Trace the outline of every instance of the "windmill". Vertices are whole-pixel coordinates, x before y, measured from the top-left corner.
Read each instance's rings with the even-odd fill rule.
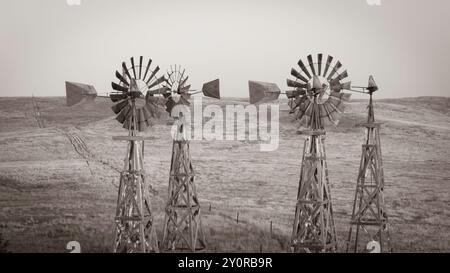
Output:
[[[168,198],[165,212],[166,212],[162,245],[163,250],[178,251],[189,251],[193,252],[200,251],[206,248],[206,242],[201,220],[201,209],[195,185],[195,173],[193,168],[190,154],[189,141],[185,127],[191,125],[186,123],[182,113],[176,113],[176,111],[172,111],[176,105],[182,105],[189,106],[189,100],[193,94],[202,93],[208,97],[220,99],[219,84],[218,79],[204,84],[201,91],[190,90],[191,85],[188,82],[188,76],[183,68],[175,65],[168,70],[166,76],[166,81],[163,85],[163,90],[162,94],[166,99],[166,111],[169,112],[174,119],[177,128],[173,140],[172,155],[168,191]]]
[[[360,90],[350,90],[369,95],[368,113],[367,122],[358,125],[362,127],[366,128],[366,139],[362,146],[362,152],[357,182],[349,232],[347,242],[347,251],[360,252],[368,251],[375,252],[390,252],[390,239],[388,221],[384,199],[384,188],[385,184],[381,150],[380,133],[380,129],[381,123],[375,122],[373,102],[373,93],[378,91],[378,87],[371,75],[367,87],[352,87]]]
[[[294,79],[287,79],[287,85],[295,89],[284,92],[289,100],[290,112],[296,119],[307,128],[297,132],[305,136],[297,199],[291,244],[292,252],[334,252],[337,247],[334,221],[324,142],[326,133],[325,126],[330,123],[334,125],[338,125],[340,113],[344,111],[344,102],[349,99],[350,95],[342,92],[343,90],[350,89],[351,83],[342,81],[349,76],[346,70],[341,72],[342,66],[340,60],[333,64],[333,56],[328,56],[325,64],[323,60],[323,54],[318,54],[315,62],[312,55],[307,56],[307,65],[300,59],[298,63],[301,72],[294,68],[290,71]],[[250,97],[268,97],[277,98],[281,92],[278,88],[274,88],[272,84],[250,82]],[[272,86],[272,88],[261,88],[261,86]]]
[[[114,140],[128,141],[127,151],[124,163],[124,168],[120,175],[120,180],[115,219],[116,225],[114,245],[114,252],[158,252],[158,242],[150,204],[149,187],[145,178],[143,165],[144,145],[144,137],[138,136],[138,132],[143,132],[148,127],[153,125],[152,120],[158,117],[157,113],[161,102],[154,95],[161,93],[162,89],[158,88],[165,80],[164,76],[158,78],[156,74],[160,71],[158,66],[153,70],[149,69],[153,60],[149,59],[147,65],[143,65],[143,57],[141,56],[137,65],[131,56],[131,66],[124,62],[122,64],[123,75],[117,71],[115,75],[120,82],[119,84],[112,82],[112,88],[116,91],[108,95],[115,104],[111,108],[116,115],[116,119],[128,132],[128,136],[113,137]],[[129,74],[131,69],[133,75]]]

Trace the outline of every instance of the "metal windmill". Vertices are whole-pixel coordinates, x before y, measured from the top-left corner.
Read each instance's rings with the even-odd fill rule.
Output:
[[[380,129],[381,123],[375,122],[373,102],[373,93],[378,91],[378,87],[371,75],[367,87],[352,87],[359,89],[350,91],[362,93],[369,95],[368,113],[367,122],[358,125],[362,127],[366,128],[366,138],[362,148],[362,152],[357,182],[349,232],[347,242],[347,251],[358,252],[390,252],[390,239],[388,221],[384,199],[384,190],[385,184],[381,150],[380,133]]]
[[[290,71],[295,80],[287,79],[287,85],[295,89],[284,92],[289,100],[290,112],[300,123],[306,126],[307,130],[298,130],[299,134],[305,135],[305,139],[294,223],[292,235],[291,246],[293,252],[324,252],[335,251],[337,246],[333,213],[324,142],[325,138],[325,125],[329,123],[337,125],[339,121],[339,115],[344,109],[344,102],[349,99],[351,95],[341,92],[345,89],[350,89],[351,83],[342,81],[349,76],[347,71],[340,72],[343,65],[338,61],[333,64],[333,57],[329,56],[324,64],[323,59],[323,54],[318,54],[316,62],[311,54],[307,58],[307,65],[301,59],[298,63],[301,72],[294,68]],[[274,84],[255,82],[250,82],[250,98],[256,101],[260,98],[276,99],[281,93],[280,89]]]
[[[116,225],[114,247],[114,252],[158,252],[158,242],[150,204],[149,187],[145,178],[143,165],[144,145],[145,138],[138,135],[138,131],[144,131],[147,127],[152,126],[152,120],[158,116],[159,101],[152,96],[161,92],[158,88],[165,80],[164,76],[157,78],[156,75],[159,70],[158,66],[153,70],[149,69],[153,60],[149,59],[147,65],[143,65],[143,56],[139,60],[139,64],[135,64],[133,56],[131,60],[131,67],[123,61],[122,66],[123,74],[116,71],[115,75],[120,82],[119,84],[112,82],[112,87],[116,92],[109,94],[112,101],[117,103],[111,107],[117,116],[116,120],[123,124],[123,128],[128,129],[128,136],[113,137],[114,140],[127,141],[128,146],[124,164],[124,168],[120,175],[120,180],[115,219]]]
[[[219,86],[219,79],[204,84],[201,91],[190,90],[191,85],[188,84],[188,76],[183,68],[175,65],[166,73],[166,81],[163,86],[164,90],[163,95],[166,99],[166,111],[170,113],[175,120],[177,128],[175,135],[173,137],[173,146],[168,191],[168,198],[165,212],[166,212],[162,245],[163,250],[180,251],[189,251],[193,252],[200,251],[206,248],[206,242],[201,220],[201,209],[195,185],[195,173],[192,164],[189,145],[189,140],[185,127],[191,125],[186,123],[181,113],[172,113],[172,109],[177,105],[182,105],[189,106],[191,95],[202,92],[205,96],[220,99]]]

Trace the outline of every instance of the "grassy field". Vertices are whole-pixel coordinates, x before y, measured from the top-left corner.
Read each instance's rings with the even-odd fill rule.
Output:
[[[0,98],[0,234],[8,243],[8,250],[14,252],[66,252],[66,243],[75,240],[80,242],[83,252],[110,252],[113,239],[114,219],[119,174],[125,153],[126,143],[112,141],[112,136],[126,134],[114,119],[110,109],[111,103],[103,98],[66,108],[64,98],[37,98],[46,127],[40,129],[33,117],[31,98]],[[303,138],[295,134],[296,125],[291,122],[284,105],[280,114],[280,146],[274,152],[260,152],[258,143],[253,141],[192,141],[191,149],[199,197],[203,207],[203,224],[207,239],[209,251],[256,252],[284,252],[288,250],[299,176]],[[388,99],[376,101],[376,118],[384,123],[381,136],[386,183],[385,192],[391,230],[392,245],[395,252],[450,252],[450,98],[424,97],[422,98]],[[341,252],[347,232],[364,134],[355,124],[365,120],[366,101],[354,101],[349,103],[338,127],[329,130],[326,143],[328,163],[339,243]],[[155,138],[146,142],[145,155],[146,176],[153,189],[152,204],[155,214],[159,237],[162,237],[163,211],[167,190],[171,148],[170,126],[165,118],[144,134]],[[81,139],[88,149],[80,153],[71,142],[74,138]],[[241,99],[224,99],[219,104],[247,104]],[[273,235],[269,231],[270,221],[273,223]],[[239,224],[235,221],[239,212]]]

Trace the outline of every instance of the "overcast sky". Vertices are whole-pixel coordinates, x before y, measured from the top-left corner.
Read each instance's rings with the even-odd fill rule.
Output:
[[[275,82],[284,90],[291,67],[295,66],[299,58],[305,58],[310,53],[325,53],[341,60],[347,70],[354,85],[366,85],[369,74],[373,74],[381,89],[379,97],[449,96],[450,32],[450,0],[381,0],[381,6],[372,6],[367,3],[375,0],[360,0],[224,1],[206,0],[202,1],[82,0],[78,7],[66,4],[78,0],[2,0],[0,11],[0,96],[65,96],[65,80],[93,84],[99,93],[110,91],[110,83],[123,60],[142,55],[149,57],[163,68],[176,63],[186,67],[194,88],[201,88],[202,83],[217,78],[221,79],[222,96],[248,97],[248,80]]]

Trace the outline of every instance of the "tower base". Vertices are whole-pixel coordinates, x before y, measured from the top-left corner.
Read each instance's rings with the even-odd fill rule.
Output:
[[[114,252],[119,253],[128,253],[141,252],[145,253],[152,252],[159,252],[158,242],[151,211],[149,193],[146,183],[142,165],[144,140],[136,140],[137,137],[124,137],[121,139],[129,141],[127,156],[125,160],[125,170],[121,172],[115,219],[116,225],[114,245]]]
[[[367,137],[366,142],[362,147],[362,153],[355,194],[349,232],[347,242],[347,252],[369,252],[374,253],[387,252],[391,252],[388,219],[385,207],[384,196],[384,175],[380,145],[380,139],[379,132],[380,124],[376,123],[369,119],[369,123],[360,125],[366,127]]]
[[[335,252],[337,247],[336,240],[336,235],[333,214],[325,151],[323,140],[326,132],[318,130],[312,130],[310,131],[304,131],[303,134],[307,134],[304,147],[296,209],[291,244],[291,248],[292,252]]]

